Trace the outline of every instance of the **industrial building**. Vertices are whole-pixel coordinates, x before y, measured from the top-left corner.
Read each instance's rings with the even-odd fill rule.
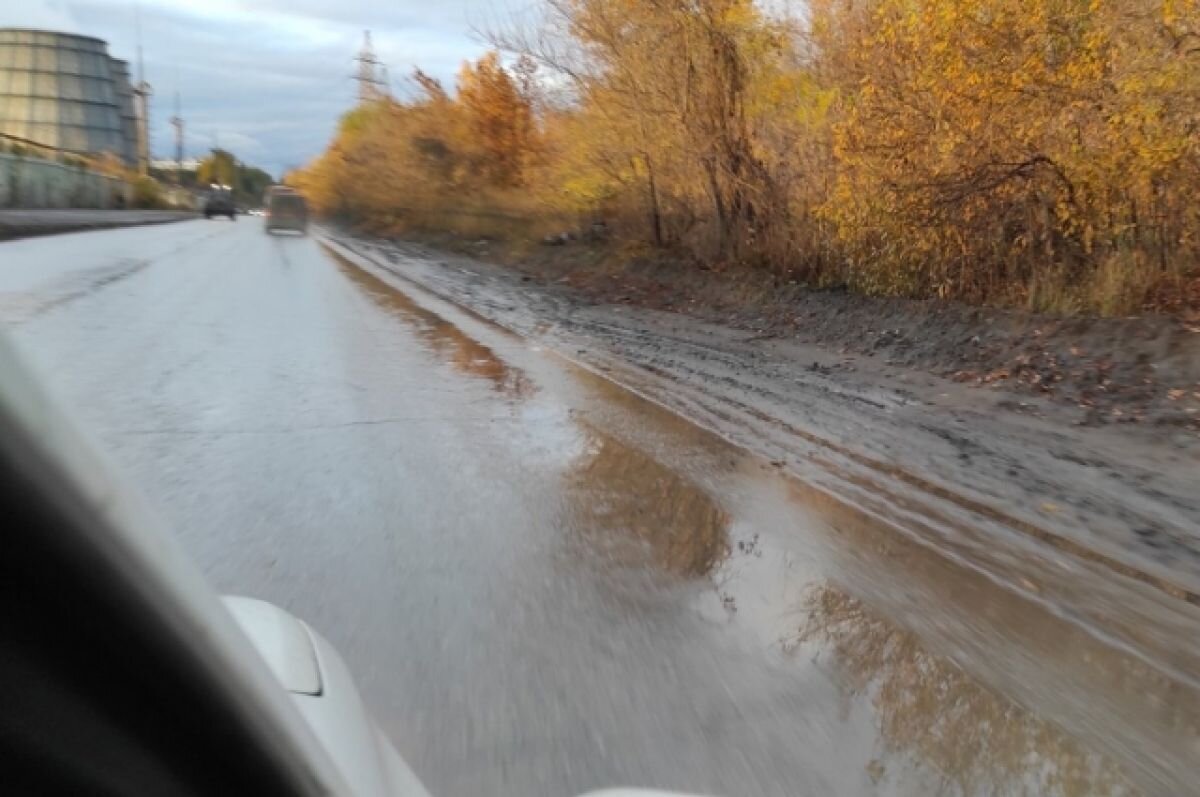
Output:
[[[91,157],[111,152],[132,167],[145,157],[144,112],[130,78],[128,64],[110,57],[106,43],[100,39],[73,34],[27,29],[0,28],[0,139],[37,145],[62,153]]]
[[[139,145],[139,121],[137,100],[134,93],[128,62],[123,60],[113,59],[114,76],[119,97],[122,133],[124,148],[120,156],[128,163],[133,164],[138,161]]]

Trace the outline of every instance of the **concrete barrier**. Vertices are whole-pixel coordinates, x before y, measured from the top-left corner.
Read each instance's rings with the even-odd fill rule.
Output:
[[[95,230],[176,222],[197,218],[195,211],[159,210],[58,209],[0,209],[0,242],[17,238],[90,230]]]
[[[132,187],[124,180],[77,167],[51,161],[0,152],[0,208],[89,208],[110,209],[128,207],[132,199]]]

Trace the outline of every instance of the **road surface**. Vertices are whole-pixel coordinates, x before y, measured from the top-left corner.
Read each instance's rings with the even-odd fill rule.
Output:
[[[564,795],[604,786],[635,785],[731,795],[990,794],[1181,794],[1193,789],[1199,740],[1195,672],[1147,639],[1144,646],[1065,619],[1052,600],[1030,600],[1004,580],[901,534],[882,520],[852,508],[534,341],[519,337],[309,237],[268,237],[256,224],[196,221],[0,243],[0,320],[112,457],[160,510],[218,589],[275,601],[307,620],[341,649],[376,715],[403,755],[437,795]]]

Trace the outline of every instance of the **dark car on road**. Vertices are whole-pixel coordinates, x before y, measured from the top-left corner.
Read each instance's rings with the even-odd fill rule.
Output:
[[[265,229],[269,234],[277,230],[294,230],[303,233],[307,233],[308,221],[308,212],[307,205],[303,197],[293,190],[281,187],[271,187],[265,198]]]
[[[231,192],[221,189],[215,189],[207,196],[204,207],[204,215],[208,220],[216,216],[228,216],[230,220],[236,220],[237,210]]]

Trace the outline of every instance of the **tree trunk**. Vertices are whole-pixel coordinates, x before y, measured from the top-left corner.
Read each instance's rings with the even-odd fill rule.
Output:
[[[664,245],[661,216],[658,197],[653,165],[649,154],[642,154],[646,165],[648,194],[650,209],[650,218],[654,244],[660,248]]]
[[[713,159],[706,159],[704,162],[710,186],[714,206],[716,237],[716,253],[718,258],[724,258],[729,239],[728,232],[729,221],[726,206],[717,172],[716,164]]]

